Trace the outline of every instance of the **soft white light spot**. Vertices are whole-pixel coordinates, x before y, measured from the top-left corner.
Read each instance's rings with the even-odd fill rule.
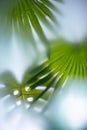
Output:
[[[29,97],[28,96],[27,101],[31,102],[35,99],[33,97]]]
[[[25,89],[25,91],[29,91],[30,90],[29,86],[26,86]]]
[[[17,90],[16,89],[13,93],[13,95],[18,95],[19,91]]]
[[[38,90],[45,90],[46,88],[46,86],[39,86],[34,89]]]
[[[20,101],[22,100],[20,100],[15,103],[17,104],[15,105],[20,106],[22,102]]]

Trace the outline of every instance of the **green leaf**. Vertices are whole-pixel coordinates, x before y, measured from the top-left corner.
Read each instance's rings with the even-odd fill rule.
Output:
[[[6,107],[13,104],[16,105],[19,100],[22,102],[22,105],[25,109],[27,104],[28,105],[29,105],[31,109],[35,104],[35,107],[40,107],[44,106],[52,92],[50,89],[51,88],[51,84],[53,84],[55,80],[52,78],[52,74],[49,69],[48,67],[44,67],[44,63],[43,65],[37,68],[36,67],[36,72],[34,71],[30,71],[25,73],[23,81],[21,84],[18,83],[14,75],[10,72],[5,72],[0,75],[0,98],[2,99],[7,96],[11,96],[4,101],[4,102],[6,106]],[[5,87],[1,87],[1,85],[5,85]],[[50,74],[49,72],[46,76],[46,74],[48,71],[49,70]],[[6,102],[8,103],[5,103]]]
[[[49,61],[51,65],[52,63],[52,68],[55,68],[55,72],[59,72],[59,75],[62,74],[69,76],[83,77],[87,76],[87,71],[83,71],[86,70],[87,66],[87,51],[86,53],[87,45],[87,40],[84,44],[84,40],[81,44],[79,43],[71,43],[67,41],[60,40],[59,42],[58,40],[53,42],[52,43],[52,50],[50,59]]]
[[[85,40],[80,43],[74,43],[76,44],[63,40],[54,40],[50,42],[51,50],[50,56],[49,60],[40,65],[35,68],[31,70],[30,69],[26,71],[23,77],[22,83],[20,84],[19,84],[14,76],[9,72],[4,73],[0,75],[0,82],[4,84],[5,84],[6,87],[2,88],[0,88],[0,97],[3,97],[9,94],[10,94],[11,98],[14,99],[14,103],[15,105],[18,100],[21,100],[24,107],[27,104],[31,105],[30,106],[30,108],[39,107],[43,109],[42,105],[43,106],[47,105],[48,102],[50,97],[56,90],[56,88],[60,88],[58,89],[61,90],[63,85],[67,78],[74,79],[72,78],[76,79],[78,78],[79,80],[85,78],[87,78],[87,41]],[[16,90],[20,91],[19,92],[16,96],[12,93]]]
[[[9,3],[11,3],[11,7],[9,9],[8,6],[8,2],[2,4],[3,8],[7,5],[7,10],[5,16],[6,16],[5,21],[7,21],[7,22],[6,26],[11,29],[14,25],[14,28],[19,35],[23,34],[22,35],[22,37],[30,37],[28,38],[32,41],[34,38],[33,34],[32,33],[32,27],[36,33],[41,41],[45,44],[49,43],[48,42],[46,38],[46,35],[44,33],[44,29],[42,28],[41,21],[48,27],[46,28],[50,27],[49,28],[53,29],[52,25],[50,21],[50,19],[53,23],[57,23],[56,18],[54,16],[53,11],[58,12],[60,11],[55,7],[55,5],[49,0],[39,0],[41,1],[35,0],[15,0],[15,2],[13,2],[9,0]],[[57,2],[59,2],[58,0]],[[55,3],[55,0],[54,1]]]

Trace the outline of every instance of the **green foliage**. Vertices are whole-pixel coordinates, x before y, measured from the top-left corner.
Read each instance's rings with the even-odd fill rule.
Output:
[[[35,31],[37,36],[38,36],[42,43],[46,44],[47,49],[48,51],[48,41],[46,35],[44,34],[44,30],[42,26],[42,24],[43,24],[52,31],[53,29],[53,24],[57,24],[56,18],[54,16],[53,12],[58,12],[60,13],[51,0],[13,0],[15,1],[9,0],[2,0],[4,1],[0,1],[0,24],[1,28],[0,33],[0,39],[3,39],[3,36],[5,40],[10,38],[11,39],[13,35],[14,32],[19,39],[21,38],[23,42],[29,40],[32,44],[35,43],[35,39],[33,34],[33,30]],[[47,100],[49,96],[51,93],[51,91],[49,91],[50,88],[55,81],[55,76],[54,78],[51,70],[50,70],[48,62],[47,65],[47,67],[46,64],[46,63],[41,65],[36,68],[35,67],[36,71],[30,72],[30,70],[26,72],[25,73],[22,83],[18,83],[15,77],[11,72],[7,71],[0,74],[0,86],[1,84],[0,91],[0,97],[2,98],[8,95],[9,95],[12,97],[9,99],[14,100],[21,100],[25,105],[27,101],[32,107],[32,104],[34,103],[40,99],[41,98],[45,100]],[[30,102],[29,102],[26,99],[29,97],[33,97],[35,99]],[[40,89],[35,89],[39,86],[43,86],[44,90]],[[62,0],[54,0],[54,2],[59,3],[57,2],[62,2]],[[15,90],[17,93],[17,95],[14,94]],[[10,102],[13,104],[14,104],[14,102]],[[28,88],[26,91],[26,87]],[[5,85],[4,86],[4,87],[1,86]]]
[[[42,42],[42,43],[47,44],[48,44],[48,42],[45,33],[44,35],[44,30],[42,26],[43,23],[47,28],[51,29],[52,32],[53,28],[53,23],[57,24],[56,18],[54,16],[53,11],[58,12],[60,12],[59,11],[50,0],[15,0],[13,1],[10,0],[2,2],[1,3],[3,7],[1,10],[1,12],[5,15],[0,14],[1,20],[2,18],[2,23],[5,22],[3,26],[5,26],[7,29],[8,27],[8,32],[12,33],[12,31],[13,27],[16,32],[16,34],[17,34],[24,38],[26,37],[27,38],[33,42],[34,42],[34,36],[32,31],[33,29],[36,33],[36,34]],[[56,0],[56,3],[60,2],[60,0]],[[9,5],[8,3],[10,3],[10,7]],[[55,3],[55,0],[54,1]],[[6,26],[5,25],[6,23]]]
[[[61,90],[61,88],[68,77],[73,78],[71,77],[78,78],[78,77],[81,79],[87,77],[87,40],[81,41],[81,43],[72,43],[68,41],[62,40],[56,40],[48,41],[43,29],[42,24],[43,24],[49,29],[53,30],[53,25],[51,24],[57,24],[56,18],[54,16],[53,11],[58,12],[60,13],[58,9],[53,4],[52,0],[13,0],[15,1],[10,0],[6,1],[5,3],[5,0],[4,1],[0,1],[0,23],[2,27],[1,31],[2,30],[7,28],[7,35],[10,31],[11,34],[13,29],[14,29],[15,33],[19,36],[24,39],[28,39],[30,42],[34,43],[35,41],[33,34],[33,30],[34,30],[39,38],[42,42],[43,43],[47,45],[49,42],[49,47],[51,48],[50,52],[50,56],[48,60],[42,64],[30,70],[30,69],[26,71],[23,77],[23,79],[21,83],[20,84],[12,73],[7,71],[0,74],[0,97],[1,99],[9,95],[10,99],[7,98],[6,101],[7,105],[9,105],[9,103],[17,105],[17,101],[21,101],[23,106],[29,105],[31,109],[33,106],[42,107],[44,103],[45,104],[46,104],[50,97],[56,89],[56,88],[60,87]],[[54,0],[54,2],[62,2],[62,0]],[[9,8],[9,1],[11,6]],[[3,15],[1,15],[1,12],[3,12]],[[3,34],[0,32],[2,37]],[[4,31],[6,30],[2,31],[2,32],[6,32]],[[8,37],[8,35],[5,36]]]
[[[87,51],[86,53],[87,47],[87,41],[85,40],[81,42],[83,43],[74,43],[62,40],[58,41],[53,41],[52,44],[52,49],[51,56],[49,61],[52,66],[53,69],[54,67],[54,73],[57,73],[58,71],[58,77],[61,76],[61,78],[60,78],[62,81],[63,83],[63,80],[67,78],[68,76],[83,77],[83,78],[87,76]]]
[[[20,99],[23,103],[24,104],[29,104],[31,107],[29,108],[32,108],[32,106],[36,104],[41,107],[44,103],[41,103],[40,100],[41,99],[45,101],[48,101],[49,98],[57,87],[62,87],[62,86],[67,78],[70,77],[72,80],[72,77],[77,78],[81,78],[79,79],[86,78],[87,76],[87,44],[86,40],[82,42],[82,44],[79,43],[75,44],[72,43],[64,40],[54,40],[50,42],[51,48],[51,54],[49,60],[35,68],[36,69],[28,70],[25,73],[21,84],[18,83],[14,76],[10,72],[6,72],[0,75],[0,82],[4,84],[5,86],[4,88],[0,88],[0,97],[3,97],[9,94],[13,97],[12,98],[16,100],[16,101]],[[19,93],[16,95],[14,95],[14,91],[17,90],[18,90]],[[32,96],[33,100],[31,101],[27,101],[27,100],[30,96],[30,99]],[[11,102],[14,103],[16,102]],[[40,87],[42,88],[39,88]]]

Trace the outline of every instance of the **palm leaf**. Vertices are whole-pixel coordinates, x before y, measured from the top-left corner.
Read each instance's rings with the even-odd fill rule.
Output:
[[[17,104],[15,103],[20,99],[25,107],[26,104],[30,106],[29,108],[36,107],[43,108],[47,103],[47,102],[52,94],[56,89],[57,88],[61,89],[61,88],[68,77],[70,77],[70,79],[74,78],[72,77],[81,79],[83,78],[87,78],[87,44],[86,40],[81,43],[83,44],[73,44],[70,42],[63,40],[53,40],[55,41],[51,41],[50,46],[51,44],[51,54],[50,59],[46,62],[40,65],[34,69],[30,70],[30,69],[25,72],[24,77],[21,84],[17,83],[16,79],[15,78],[11,73],[7,73],[1,74],[0,78],[0,82],[4,84],[5,84],[6,87],[2,88],[0,88],[0,96],[3,97],[9,94],[11,95],[11,99],[14,99],[14,102],[11,102]],[[18,90],[19,93],[16,95],[14,95],[14,91],[17,90]]]
[[[14,26],[14,30],[15,28],[17,34],[21,35],[22,37],[26,37],[26,35],[28,39],[32,41],[34,38],[33,33],[32,35],[33,30],[35,31],[38,36],[41,40],[42,42],[47,43],[47,41],[46,37],[44,33],[44,29],[42,27],[41,22],[47,26],[48,27],[53,29],[52,26],[51,22],[56,23],[57,23],[56,18],[54,16],[53,11],[59,12],[57,11],[59,11],[50,0],[39,0],[41,1],[35,0],[18,0],[12,1],[10,0],[5,2],[5,1],[1,3],[3,7],[1,11],[2,13],[2,10],[5,16],[5,20],[2,19],[2,21],[5,21],[7,23],[6,26],[9,30],[13,28]],[[9,2],[11,6],[9,8],[9,4],[8,4]],[[57,0],[56,2],[60,2],[61,1]],[[5,6],[5,10],[4,8]],[[54,1],[55,3],[55,0]]]
[[[55,73],[58,72],[59,72],[58,75],[62,75],[61,74],[68,76],[68,75],[71,76],[82,77],[86,77],[87,75],[86,66],[87,68],[87,55],[86,51],[87,47],[87,41],[84,42],[83,40],[82,44],[78,43],[74,44],[67,41],[56,41],[55,41],[53,46],[52,44],[52,50],[50,60],[50,64],[52,64],[52,68],[55,68]]]
[[[24,78],[21,84],[18,83],[14,75],[10,72],[5,72],[0,75],[0,83],[3,83],[1,84],[0,85],[0,97],[3,101],[3,97],[4,98],[8,96],[10,96],[10,97],[5,99],[4,103],[9,107],[10,106],[15,105],[17,106],[19,104],[24,106],[24,108],[28,107],[31,108],[33,107],[38,109],[39,108],[41,109],[47,102],[47,101],[53,90],[50,86],[51,85],[54,83],[55,79],[56,78],[52,79],[51,76],[52,78],[52,71],[51,73],[48,66],[44,68],[44,65],[42,65],[37,68],[36,69],[36,73],[35,70],[31,71],[30,70],[25,73]],[[46,75],[47,71],[49,71],[48,75]],[[4,85],[4,87],[1,87],[1,85]],[[21,104],[19,102],[20,100]],[[41,77],[42,74],[42,79]],[[46,85],[47,83],[47,87]]]
[[[49,85],[49,88],[53,88],[55,91],[58,86],[60,90],[67,78],[68,78],[72,80],[72,78],[79,79],[87,78],[87,51],[86,53],[87,45],[87,41],[85,40],[81,42],[83,43],[74,44],[70,42],[63,40],[53,40],[55,41],[51,41],[51,55],[49,60],[42,65],[39,66],[39,73],[37,69],[36,71],[38,72],[35,74],[35,70],[33,71],[33,75],[27,80],[26,84],[30,86],[31,89],[33,89],[37,87],[39,85],[44,85],[48,88]],[[43,67],[44,64],[44,69]],[[40,78],[43,77],[42,79]],[[50,81],[52,82],[47,82]],[[50,75],[51,73],[51,77]]]

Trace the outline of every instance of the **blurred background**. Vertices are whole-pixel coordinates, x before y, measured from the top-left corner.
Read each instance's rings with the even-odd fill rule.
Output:
[[[66,80],[64,80],[60,81],[60,82],[64,81],[61,86],[60,83],[56,85],[59,87],[54,92],[52,87],[47,96],[51,95],[52,92],[54,94],[45,103],[47,105],[41,113],[38,112],[38,109],[28,111],[29,105],[26,106],[27,110],[22,107],[19,97],[18,100],[20,102],[16,102],[16,105],[10,105],[10,107],[7,107],[5,103],[9,104],[7,99],[9,99],[9,95],[5,95],[6,93],[2,91],[1,88],[5,88],[5,84],[0,80],[0,87],[1,92],[0,93],[2,96],[2,92],[5,93],[4,97],[0,99],[0,130],[6,130],[4,129],[11,130],[47,130],[87,130],[87,55],[86,51],[87,45],[87,31],[87,0],[63,0],[63,3],[58,3],[58,4],[52,0],[50,1],[59,9],[59,13],[55,13],[53,10],[53,13],[58,23],[58,27],[57,25],[53,25],[54,31],[50,31],[46,26],[41,23],[43,29],[47,39],[47,41],[48,39],[50,46],[52,42],[56,47],[54,40],[57,39],[57,44],[61,43],[60,42],[60,39],[68,42],[68,43],[77,45],[80,44],[84,44],[84,39],[86,48],[85,46],[81,51],[81,47],[80,46],[81,54],[82,55],[75,56],[78,58],[74,60],[76,61],[75,65],[79,63],[77,61],[79,56],[82,62],[78,66],[82,65],[82,70],[79,66],[79,70],[75,69],[76,71],[76,75],[81,75],[80,80],[79,80],[78,76],[70,82],[67,80],[71,74],[67,71],[65,74],[65,70],[62,68],[55,73],[54,78],[57,73],[60,73],[59,76],[63,75],[63,71],[64,71],[65,77],[61,78],[63,79],[67,76]],[[30,42],[29,39],[25,39],[18,37],[14,30],[14,28],[12,32],[10,39],[6,34],[2,35],[2,31],[1,30],[0,32],[1,33],[0,40],[0,76],[5,72],[10,71],[14,76],[20,87],[24,79],[25,72],[28,70],[32,70],[46,61],[48,61],[48,63],[54,63],[48,60],[49,59],[47,55],[47,46],[43,44],[42,43],[39,39],[34,30],[32,29],[34,40],[35,38],[35,44],[31,44],[31,40]],[[63,66],[64,63],[68,63],[68,58],[70,54],[73,58],[72,53],[73,55],[75,51],[71,51],[73,52],[68,54],[69,47],[68,50],[66,47],[62,46],[63,49],[59,48],[58,50],[59,52],[57,55],[57,50],[55,55],[52,55],[52,60],[56,58],[58,54],[60,59],[63,59],[59,61],[60,62],[55,62],[52,67],[52,72],[54,68],[55,70],[55,63],[57,66],[57,64],[61,66],[61,61]],[[70,68],[74,68],[74,63],[71,61],[69,62],[72,62],[72,67]],[[66,55],[68,55],[67,60],[65,62]],[[44,76],[48,73],[46,73],[40,78],[44,78]],[[36,84],[35,78],[34,76],[33,80]],[[2,30],[2,22],[0,26],[1,29]],[[64,57],[65,58],[61,58],[62,53]],[[6,82],[10,80],[8,75],[8,78]],[[32,100],[32,98],[30,98],[30,103]],[[36,75],[36,71],[32,71],[35,73]],[[28,84],[32,86],[32,83]],[[40,102],[44,104],[42,100]],[[43,86],[42,79],[41,81],[41,82]],[[65,49],[65,52],[63,53],[64,49]],[[68,66],[65,68],[68,68],[69,70]],[[16,83],[14,83],[15,85],[16,87]],[[43,85],[46,86],[47,84]],[[17,93],[13,94],[16,95]],[[78,51],[77,48],[76,51]]]

